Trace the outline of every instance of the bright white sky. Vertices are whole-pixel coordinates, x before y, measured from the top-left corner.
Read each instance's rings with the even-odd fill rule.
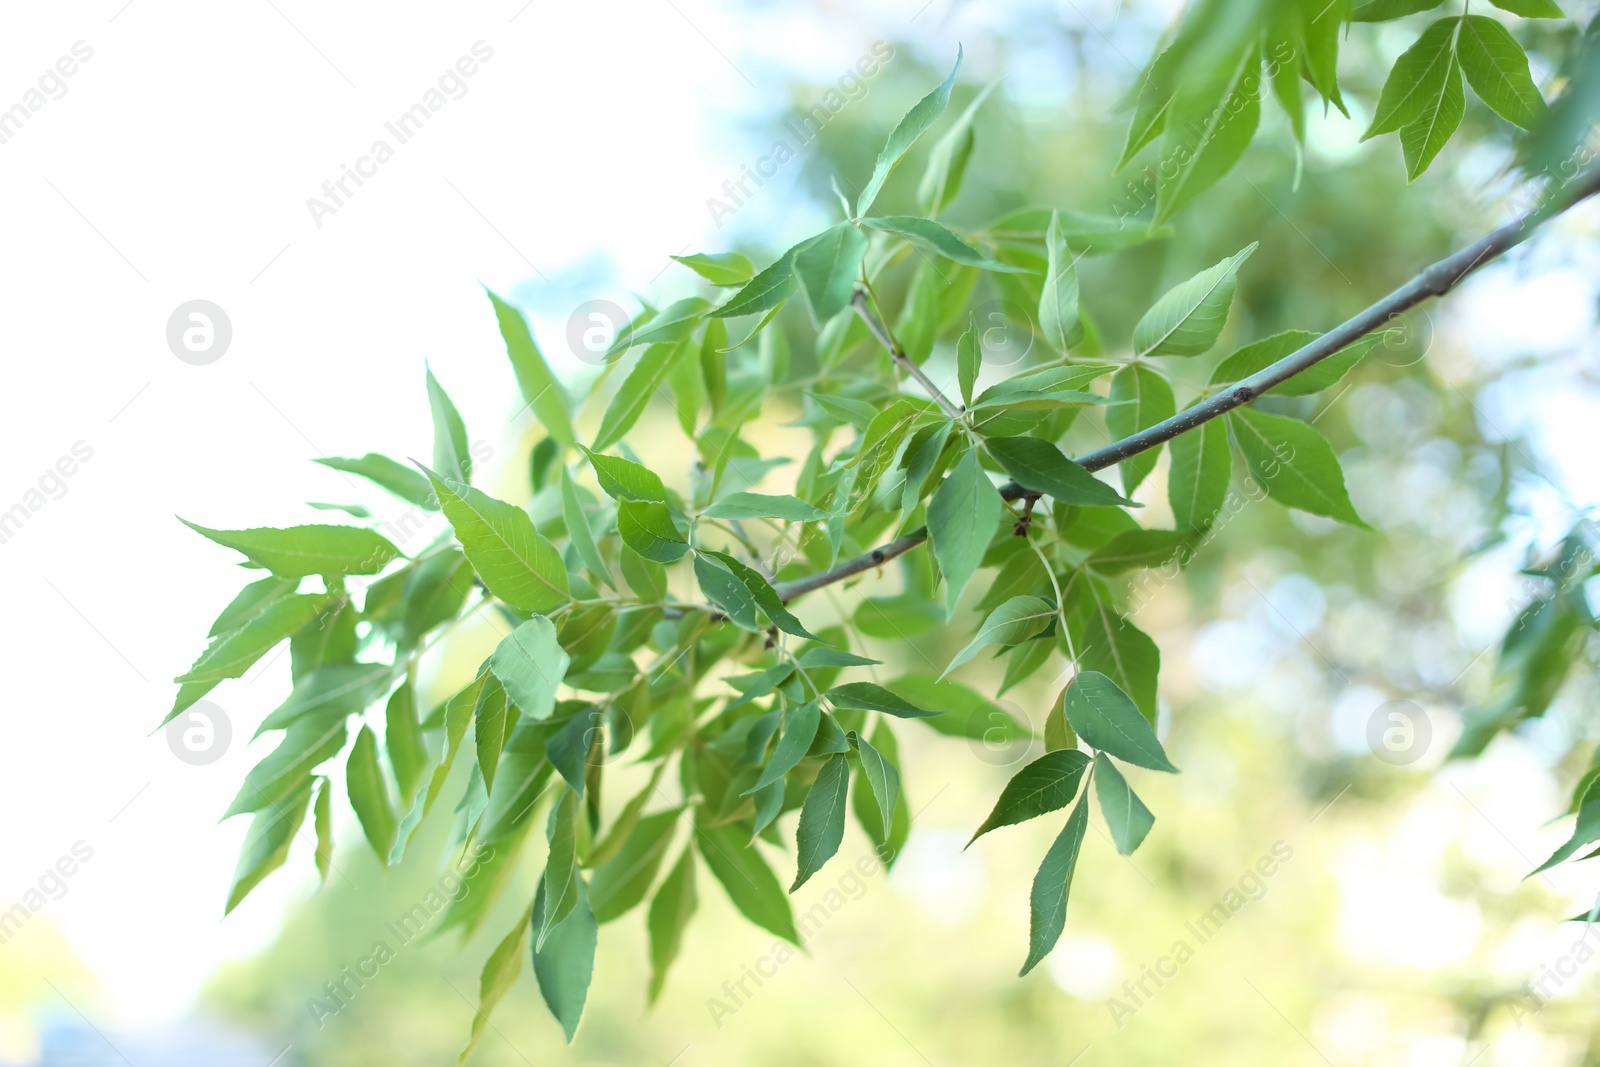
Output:
[[[10,206],[0,267],[7,382],[0,513],[82,440],[94,454],[0,551],[8,703],[0,807],[8,815],[0,857],[0,904],[15,900],[80,838],[95,854],[45,912],[104,980],[115,1016],[132,1025],[178,1015],[218,960],[250,951],[271,936],[284,906],[305,891],[309,865],[294,860],[225,923],[220,908],[247,820],[216,821],[246,770],[266,749],[243,741],[287,689],[287,662],[218,692],[238,736],[222,761],[198,769],[175,760],[155,727],[214,615],[249,576],[173,518],[225,528],[328,520],[296,501],[383,502],[308,460],[319,455],[423,455],[429,446],[422,362],[428,359],[478,437],[501,449],[516,391],[481,283],[529,309],[546,352],[562,363],[565,316],[582,299],[672,292],[667,253],[725,248],[704,202],[762,150],[747,121],[783,104],[792,72],[832,81],[881,37],[914,40],[941,64],[965,40],[973,78],[992,76],[981,11],[948,19],[946,1],[888,0],[742,13],[720,0],[311,5],[299,0],[100,0],[86,5],[10,5],[0,21],[0,110],[82,40],[94,53],[0,151],[0,194]],[[481,39],[494,53],[427,126],[318,229],[305,205]],[[179,362],[163,336],[172,309],[197,297],[218,303],[232,320],[232,347],[209,367]],[[799,171],[792,165],[733,224],[799,232],[786,191]],[[1588,269],[1575,285],[1505,289],[1525,322],[1547,300],[1545,328],[1592,287]],[[1059,86],[1025,63],[1008,74],[1008,92],[1047,97]],[[919,90],[888,74],[872,86],[907,106]],[[1106,23],[1117,5],[1106,0],[1060,16]],[[1592,401],[1569,424],[1592,430]]]

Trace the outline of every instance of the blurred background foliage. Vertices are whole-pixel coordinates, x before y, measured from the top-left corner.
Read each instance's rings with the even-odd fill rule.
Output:
[[[1577,867],[1522,880],[1563,836],[1552,821],[1589,756],[1596,678],[1580,655],[1546,715],[1494,740],[1479,759],[1446,763],[1463,713],[1490,693],[1500,632],[1541,589],[1516,571],[1547,553],[1595,501],[1592,456],[1596,212],[1560,220],[1537,245],[1400,323],[1337,393],[1276,402],[1310,415],[1341,451],[1356,507],[1377,529],[1371,534],[1264,503],[1246,503],[1175,582],[1153,583],[1135,619],[1162,647],[1161,714],[1179,776],[1136,780],[1158,822],[1145,848],[1128,860],[1091,832],[1058,951],[1026,980],[1014,974],[1026,935],[1026,888],[1054,827],[1016,826],[960,850],[1006,780],[1040,744],[963,742],[906,724],[899,732],[914,829],[896,868],[844,884],[849,860],[872,851],[852,822],[839,859],[797,895],[796,913],[826,909],[802,953],[758,985],[744,977],[773,951],[772,938],[741,920],[709,878],[663,999],[647,1013],[643,913],[628,914],[603,937],[586,1021],[569,1051],[527,974],[499,1011],[474,1061],[483,1064],[1147,1063],[1600,1064],[1593,964],[1562,975],[1545,1005],[1527,1000],[1525,984],[1568,967],[1584,927],[1557,922],[1594,899],[1593,874]],[[1174,221],[1174,236],[1082,262],[1083,302],[1110,354],[1124,353],[1136,317],[1168,286],[1258,240],[1217,352],[1176,370],[1191,395],[1208,381],[1211,360],[1282,329],[1327,330],[1434,260],[1506,219],[1517,206],[1510,127],[1470,100],[1463,132],[1410,188],[1393,138],[1356,145],[1388,68],[1430,15],[1399,23],[1351,28],[1340,62],[1351,119],[1311,106],[1303,155],[1274,105],[1240,166]],[[450,813],[438,811],[429,842],[386,878],[351,831],[328,884],[296,910],[273,948],[218,975],[207,998],[214,1013],[291,1044],[283,1064],[439,1064],[453,1059],[475,1007],[479,964],[531,893],[538,857],[526,857],[468,953],[454,952],[454,930],[401,948],[386,927],[436,884]],[[1128,117],[1120,107],[1171,13],[1164,5],[1121,3],[1110,36],[1088,28],[1070,5],[1021,4],[989,12],[950,112],[957,115],[987,78],[1001,78],[979,114],[974,157],[947,220],[972,231],[1017,208],[1042,205],[1115,216],[1140,163],[1114,176]],[[760,263],[806,232],[799,219],[835,217],[831,181],[859,182],[903,108],[948,69],[949,57],[897,43],[896,59],[805,148],[785,207],[797,221],[779,233],[729,228]],[[1395,699],[1425,708],[1434,736],[1416,765],[1389,766],[1368,748],[1368,721]],[[892,595],[916,557],[804,604],[810,626],[847,621],[861,595]],[[383,939],[396,957],[319,1027],[306,1004]],[[1038,729],[1059,684],[1059,663],[1001,697],[998,705]],[[436,700],[463,682],[494,640],[465,628],[431,687]],[[818,101],[829,84],[795,83],[789,104],[745,132],[757,152]],[[1566,52],[1571,26],[1524,23],[1518,33],[1546,79]],[[791,376],[806,375],[814,333],[797,301],[782,318]],[[886,188],[882,211],[911,210],[928,138]],[[1203,944],[1190,926],[1233,890],[1248,900]],[[1163,525],[1165,460],[1139,493],[1145,525]],[[526,458],[509,457],[490,491],[527,495]],[[930,661],[945,662],[961,641],[934,630],[916,640]],[[955,379],[949,338],[941,337],[928,370],[941,383]],[[761,451],[780,450],[792,413],[772,411]],[[1193,951],[1172,977],[1146,977],[1182,940]],[[639,769],[617,767],[608,805],[632,794]],[[1105,441],[1086,419],[1070,439],[1081,452]],[[1253,882],[1250,873],[1277,846],[1292,857]],[[882,292],[891,310],[909,298],[908,273]],[[903,660],[882,667],[885,678],[927,665]]]

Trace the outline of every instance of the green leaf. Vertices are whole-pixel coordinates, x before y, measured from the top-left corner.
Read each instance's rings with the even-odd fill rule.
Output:
[[[1044,599],[1034,596],[1017,596],[1006,601],[991,612],[972,641],[953,658],[942,674],[941,678],[957,667],[969,661],[988,645],[1013,646],[1030,639],[1047,628],[1057,615],[1056,607]]]
[[[1550,857],[1529,875],[1537,874],[1568,859],[1581,848],[1600,839],[1600,790],[1591,782],[1578,805],[1577,817],[1572,834]]]
[[[1070,885],[1086,831],[1088,806],[1086,795],[1075,807],[1063,830],[1050,847],[1034,879],[1030,899],[1030,949],[1019,975],[1025,975],[1055,946],[1063,929]]]
[[[281,729],[308,717],[327,722],[334,718],[356,714],[384,696],[395,677],[395,667],[382,663],[333,664],[317,669],[297,679],[289,697],[259,725],[256,736],[268,730]]]
[[[1033,491],[1045,493],[1065,504],[1087,506],[1136,506],[1113,488],[1067,457],[1049,441],[1032,437],[996,437],[985,440],[985,446],[994,458],[1018,484]]]
[[[655,314],[646,313],[637,317],[621,330],[603,357],[608,362],[629,348],[642,344],[676,343],[685,340],[711,307],[710,302],[700,297],[689,297],[675,302]]]
[[[1000,495],[981,467],[975,451],[969,450],[933,495],[928,506],[927,519],[933,553],[946,582],[946,615],[952,617],[962,592],[981,562],[1005,509]]]
[[[1029,729],[983,695],[969,688],[947,680],[938,680],[927,674],[913,674],[891,681],[894,691],[918,706],[935,707],[940,713],[923,721],[934,730],[945,735],[980,740],[999,746],[1032,736]]]
[[[820,705],[813,699],[791,710],[772,756],[756,783],[744,791],[742,795],[750,795],[771,784],[779,781],[806,756],[817,734],[822,715]]]
[[[373,482],[398,497],[412,504],[431,510],[438,510],[438,504],[425,477],[414,470],[386,456],[371,452],[356,458],[334,457],[318,458],[315,462],[339,471],[356,474]]]
[[[870,209],[890,174],[898,163],[944,112],[948,105],[951,91],[962,61],[963,52],[958,44],[958,56],[950,72],[942,83],[913,106],[895,127],[878,157],[872,174],[857,200],[855,215],[860,216]]]
[[[1306,79],[1326,100],[1349,118],[1349,113],[1343,102],[1338,83],[1337,65],[1340,31],[1350,17],[1352,0],[1300,0],[1301,24],[1304,43],[1304,71]]]
[[[1230,307],[1237,289],[1237,271],[1258,246],[1254,242],[1240,252],[1168,290],[1140,320],[1134,329],[1133,342],[1137,356],[1177,355],[1190,356],[1202,354],[1214,345],[1226,324]]]
[[[756,275],[726,302],[708,313],[715,318],[734,317],[771,311],[784,303],[800,285],[794,269],[795,248],[791,248],[778,260]]]
[[[254,563],[281,577],[295,578],[313,575],[369,575],[377,573],[402,554],[395,546],[378,534],[364,528],[328,525],[303,525],[285,528],[257,528],[229,531],[209,529],[180,519],[184,524],[214,542],[241,552]]]
[[[925,710],[896,694],[875,683],[863,682],[852,682],[829,689],[824,695],[838,710],[852,710],[875,711],[901,718],[929,718],[938,716],[941,712]]]
[[[1565,18],[1563,11],[1554,0],[1491,0],[1494,6],[1523,17],[1532,18]]]
[[[1445,0],[1363,0],[1358,2],[1352,14],[1352,22],[1385,22],[1438,7]]]
[[[1422,118],[1432,108],[1436,108],[1456,61],[1456,35],[1461,21],[1456,17],[1446,17],[1433,22],[1410,48],[1400,56],[1385,81],[1372,123],[1362,136],[1363,140],[1385,133],[1393,132]]]
[[[1213,372],[1210,383],[1213,387],[1243,380],[1296,352],[1317,339],[1319,335],[1309,331],[1289,330],[1244,346],[1222,361]],[[1309,395],[1329,388],[1340,380],[1374,347],[1382,341],[1381,335],[1372,335],[1356,341],[1267,391],[1278,395],[1295,396]]]
[[[882,825],[882,833],[879,840],[889,840],[893,831],[893,821],[900,799],[900,775],[895,765],[866,740],[857,735],[854,739],[859,755],[862,771],[870,787]],[[888,729],[881,722],[880,729]]]
[[[1227,420],[1252,476],[1263,486],[1269,496],[1285,505],[1332,518],[1365,529],[1369,528],[1350,504],[1338,458],[1325,438],[1312,425],[1290,418],[1269,414],[1249,407],[1234,410]]]
[[[480,692],[473,711],[475,747],[479,771],[482,775],[486,792],[492,795],[499,759],[506,742],[509,716],[509,703],[505,688],[501,680],[491,673]]]
[[[741,285],[754,275],[754,266],[749,258],[739,253],[722,253],[718,254],[694,254],[686,256],[671,256],[670,258],[690,268],[713,285],[721,287],[733,287]]]
[[[953,200],[959,191],[974,144],[973,123],[978,111],[997,84],[998,80],[985,85],[974,97],[958,118],[934,145],[930,151],[927,165],[917,191],[917,202],[924,212],[935,216]]]
[[[1040,329],[1047,343],[1057,351],[1065,353],[1080,331],[1079,286],[1074,260],[1062,234],[1059,212],[1052,211],[1050,224],[1045,236],[1047,268],[1038,308]]]
[[[426,374],[427,388],[434,429],[433,464],[436,469],[450,478],[463,483],[471,482],[472,466],[470,447],[464,423],[455,406],[429,369]]]
[[[704,517],[737,520],[765,518],[775,518],[793,522],[817,522],[827,518],[829,513],[790,495],[767,495],[750,492],[735,492],[713,503],[701,513]]]
[[[522,970],[523,956],[531,923],[532,906],[522,915],[512,929],[490,954],[481,971],[479,1003],[472,1022],[469,1040],[458,1057],[458,1064],[464,1064],[478,1045],[491,1014],[513,987]]]
[[[1168,759],[1150,724],[1133,701],[1112,679],[1096,671],[1085,670],[1074,677],[1067,690],[1064,709],[1068,721],[1079,738],[1092,747],[1138,766],[1175,773],[1177,769]]]
[[[598,926],[589,905],[582,881],[574,875],[572,882],[577,898],[566,915],[532,949],[532,959],[536,980],[548,1008],[562,1026],[568,1042],[572,1040],[582,1015],[594,969],[594,958],[598,940]],[[548,906],[545,887],[541,882],[535,898],[530,927],[540,928]]]
[[[1137,849],[1153,826],[1154,816],[1133,791],[1123,776],[1103,753],[1097,753],[1094,759],[1094,777],[1097,799],[1118,851],[1123,855],[1129,855]]]
[[[701,855],[736,907],[750,921],[776,935],[798,945],[800,941],[794,922],[791,905],[780,883],[752,841],[746,840],[746,834],[733,824],[709,825],[697,818],[696,839]]]
[[[577,864],[576,825],[579,796],[572,789],[564,789],[550,813],[547,830],[549,849],[546,867],[541,877],[540,886],[543,891],[545,907],[533,927],[535,933],[534,952],[538,952],[554,929],[574,908],[583,887]]]
[[[914,216],[886,216],[860,219],[861,224],[905,239],[918,248],[958,263],[1000,273],[1031,273],[1027,268],[1007,264],[988,258],[941,224],[933,220]]]
[[[1207,77],[1202,89],[1180,93],[1169,112],[1162,141],[1162,163],[1159,171],[1155,223],[1164,222],[1203,191],[1216,183],[1238,162],[1253,139],[1260,117],[1261,60],[1258,48],[1252,45],[1231,63]]]
[[[225,634],[211,644],[185,673],[174,679],[181,683],[218,681],[240,677],[269,650],[311,621],[327,598],[321,595],[298,594],[273,601],[241,627]]]
[[[389,866],[395,866],[401,862],[407,847],[423,819],[431,809],[449,776],[463,739],[471,722],[476,701],[488,677],[487,670],[446,702],[444,710],[445,748],[443,759],[434,770],[427,789],[417,795],[411,809],[401,821],[393,850],[388,858]]]
[[[674,368],[690,351],[689,338],[651,344],[636,363],[607,407],[593,443],[593,449],[602,450],[616,443],[633,427],[651,400],[661,393],[662,385]]]
[[[1169,441],[1171,461],[1168,477],[1168,498],[1177,529],[1191,531],[1209,528],[1225,502],[1230,476],[1230,450],[1225,426],[1218,420],[1209,420]]]
[[[644,466],[623,458],[605,455],[584,449],[594,469],[601,488],[615,500],[667,503],[668,497],[665,488],[659,476]]]
[[[1066,651],[1075,654],[1080,667],[1106,674],[1132,698],[1147,720],[1153,724],[1157,715],[1156,699],[1160,654],[1153,640],[1116,611],[1109,591],[1101,581],[1080,571],[1065,594],[1068,604],[1067,623],[1073,646]]]
[[[974,319],[970,315],[968,326],[958,341],[957,348],[958,382],[964,405],[971,406],[973,397],[973,389],[981,371],[982,353],[979,333]],[[943,434],[938,436],[938,447],[941,452],[951,426],[947,423],[943,425]],[[908,494],[913,489],[909,475],[906,484]],[[921,479],[917,480],[917,488],[921,486]],[[928,439],[930,443],[934,439],[931,435]],[[908,461],[908,472],[912,468]],[[922,472],[925,479],[927,470]],[[939,431],[935,429],[934,434],[938,435]],[[938,457],[936,452],[932,458]]]
[[[282,866],[287,857],[290,846],[303,823],[312,793],[310,780],[306,780],[271,806],[255,815],[243,844],[225,907],[225,915],[232,912],[252,889],[274,870]]]
[[[401,642],[405,647],[415,647],[433,627],[455,619],[473,589],[475,576],[462,551],[448,547],[422,559],[407,572],[403,587],[404,611]]]
[[[1167,117],[1173,102],[1176,77],[1184,57],[1179,50],[1169,48],[1157,54],[1141,77],[1134,105],[1134,112],[1123,151],[1115,170],[1120,171],[1147,145],[1161,135],[1167,125]]]
[[[858,227],[848,222],[843,222],[831,227],[799,247],[794,259],[794,270],[806,293],[810,306],[818,324],[825,324],[849,305],[868,244],[868,238]]]
[[[652,1004],[659,998],[668,972],[680,950],[684,931],[697,909],[698,901],[695,884],[694,852],[692,846],[686,846],[678,862],[659,887],[648,911],[647,924],[651,969],[648,1002]]]
[[[310,771],[343,748],[347,735],[346,719],[341,715],[332,721],[314,716],[302,718],[289,727],[282,742],[247,774],[239,792],[225,813],[224,818],[281,805],[305,787],[308,801]]]
[[[1177,412],[1171,386],[1165,377],[1147,364],[1133,362],[1114,374],[1111,385],[1112,406],[1106,409],[1106,424],[1109,431],[1118,438],[1125,438],[1171,417]],[[1153,470],[1159,455],[1159,448],[1151,448],[1127,458],[1119,465],[1125,493],[1131,495]]]
[[[744,629],[754,632],[759,631],[755,598],[745,584],[721,561],[705,553],[697,553],[692,564],[697,582],[709,601],[722,609],[728,619]]]
[[[521,312],[508,304],[491,291],[486,290],[494,309],[500,331],[524,401],[550,436],[563,445],[571,446],[575,441],[569,415],[569,398],[544,359]]]
[[[593,871],[589,883],[589,894],[596,921],[602,924],[620,917],[642,901],[648,892],[672,839],[679,812],[673,810],[642,817],[616,856]]]
[[[1494,19],[1480,15],[1469,15],[1464,19],[1457,46],[1460,66],[1474,92],[1502,118],[1526,129],[1532,129],[1546,111],[1544,100],[1531,76],[1527,55],[1505,26]]]
[[[445,479],[427,471],[445,513],[472,567],[492,594],[514,607],[543,615],[569,601],[566,567],[557,548],[537,532],[527,511],[471,487]]]
[[[381,863],[386,863],[394,843],[396,831],[396,818],[391,807],[386,784],[378,759],[376,737],[370,727],[363,725],[352,748],[346,767],[346,780],[348,797],[366,836]]]
[[[564,522],[571,540],[582,561],[596,577],[607,585],[616,588],[616,583],[602,555],[585,510],[569,471],[563,466],[561,472],[561,488]]]
[[[807,630],[794,615],[785,608],[781,597],[771,584],[758,572],[725,553],[713,552],[708,554],[718,559],[741,580],[752,595],[757,605],[773,624],[786,633],[809,640],[826,643],[823,639]]]
[[[1135,569],[1160,566],[1170,560],[1188,540],[1186,535],[1175,531],[1152,529],[1132,529],[1117,535],[1091,553],[1084,564],[1103,574],[1118,574]]]
[[[586,773],[590,765],[590,754],[602,728],[602,719],[598,707],[583,707],[548,737],[545,746],[549,761],[562,776],[577,796],[582,797],[585,791]]]
[[[824,761],[802,805],[797,832],[797,874],[788,892],[794,893],[836,853],[842,841],[845,820],[849,766],[847,758],[843,753],[836,753]]]
[[[332,825],[331,800],[332,779],[324,777],[318,782],[313,803],[314,830],[316,838],[315,861],[320,880],[325,883],[331,867],[334,844]]]
[[[1050,752],[1026,765],[1008,782],[990,814],[969,840],[968,845],[992,830],[1026,821],[1062,808],[1073,801],[1089,763],[1089,757],[1073,748]]]
[[[663,503],[623,500],[618,503],[618,531],[624,543],[645,559],[660,563],[671,563],[681,558],[688,550],[688,543],[678,529],[670,511]]]
[[[417,715],[415,689],[408,679],[390,697],[385,708],[385,745],[399,790],[401,807],[409,805],[414,798],[429,758]]]

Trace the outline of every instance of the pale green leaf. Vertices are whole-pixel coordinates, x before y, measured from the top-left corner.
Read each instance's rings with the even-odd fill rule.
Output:
[[[1168,290],[1140,320],[1134,329],[1133,344],[1138,356],[1172,355],[1189,356],[1203,354],[1214,345],[1226,324],[1230,307],[1237,289],[1237,271],[1258,246],[1253,242],[1238,253]]]

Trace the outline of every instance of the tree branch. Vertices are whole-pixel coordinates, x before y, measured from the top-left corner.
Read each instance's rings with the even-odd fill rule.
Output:
[[[1333,329],[1261,371],[1159,423],[1076,459],[1089,471],[1097,471],[1155,447],[1251,401],[1363,337],[1378,331],[1404,312],[1430,298],[1444,296],[1475,271],[1527,240],[1540,225],[1600,192],[1600,166],[1554,190],[1535,209],[1421,271],[1409,281]],[[877,567],[915,548],[928,538],[924,525],[883,546],[825,571],[775,586],[784,601]],[[949,412],[953,407],[904,355],[865,306],[863,293],[858,290],[853,304],[894,358]],[[1034,495],[1012,481],[1000,489],[1004,499],[1012,500]]]

